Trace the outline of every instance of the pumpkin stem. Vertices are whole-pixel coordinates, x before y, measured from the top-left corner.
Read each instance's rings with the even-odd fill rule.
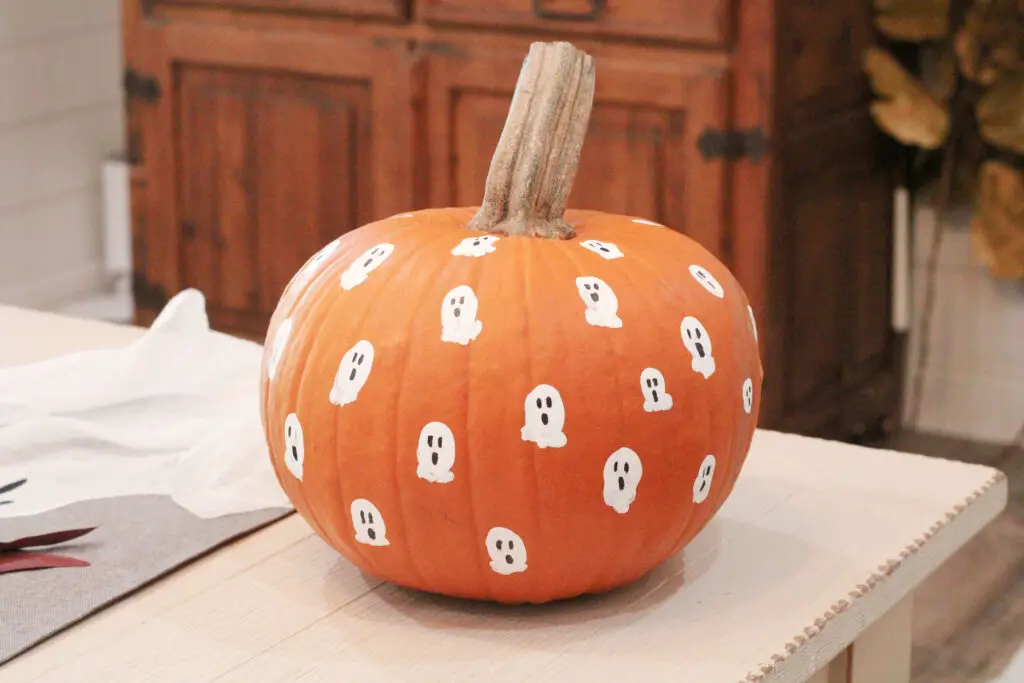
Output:
[[[468,224],[468,228],[495,233],[558,239],[571,239],[576,233],[563,217],[567,198],[572,187],[589,121],[595,86],[595,73],[591,57],[568,42],[541,43],[536,41],[531,46],[520,73],[503,131],[489,168],[482,205]]]

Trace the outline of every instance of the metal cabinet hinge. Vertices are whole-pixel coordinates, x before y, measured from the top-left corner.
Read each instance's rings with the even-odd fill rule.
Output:
[[[744,130],[721,130],[708,127],[702,132],[697,141],[697,146],[705,160],[724,159],[731,161],[742,159],[748,159],[756,163],[766,156],[769,150],[769,140],[764,134],[760,127]]]
[[[158,100],[161,95],[161,89],[158,80],[154,77],[145,75],[131,68],[127,68],[124,73],[123,80],[123,87],[126,94],[129,98],[139,99],[148,103],[152,103]]]

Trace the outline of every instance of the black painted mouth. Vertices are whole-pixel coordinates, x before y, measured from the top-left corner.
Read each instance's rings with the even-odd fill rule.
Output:
[[[618,486],[620,491],[624,490],[625,486],[625,482],[623,477],[619,476],[621,477],[618,477]]]
[[[511,564],[510,565],[514,563],[514,559],[513,558],[510,554],[506,554],[505,556],[505,560],[507,564]]]
[[[704,358],[705,356],[705,352],[702,343],[698,343],[694,345],[697,352],[700,358]]]
[[[598,302],[599,300],[599,295],[595,293],[590,293],[590,297],[594,302]]]
[[[549,423],[549,418],[547,414],[548,413],[541,413],[541,421],[543,425],[547,426]]]
[[[370,527],[367,531],[367,534],[371,540],[375,540],[376,538],[376,533],[374,529]]]
[[[658,394],[657,390],[653,390],[655,391],[652,391],[652,398],[653,402],[657,403],[659,400]]]

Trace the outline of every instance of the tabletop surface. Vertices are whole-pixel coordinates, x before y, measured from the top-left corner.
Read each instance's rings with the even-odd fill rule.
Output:
[[[734,493],[707,527],[684,550],[637,583],[611,593],[537,607],[506,607],[448,599],[401,589],[361,574],[320,540],[296,514],[208,556],[146,588],[0,667],[2,682],[202,682],[375,681],[697,681],[715,683],[800,681],[832,658],[998,514],[1006,503],[1006,477],[993,468],[759,430]],[[0,367],[80,349],[129,344],[142,330],[0,306]]]

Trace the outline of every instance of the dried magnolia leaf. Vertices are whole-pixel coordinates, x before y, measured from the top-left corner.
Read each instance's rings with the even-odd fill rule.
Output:
[[[879,0],[875,5],[876,11],[875,24],[880,32],[890,38],[903,41],[918,42],[940,38],[946,35],[948,31],[949,0]]]
[[[983,95],[977,104],[977,116],[981,135],[992,145],[1024,155],[1024,75],[1003,77]]]
[[[894,138],[905,144],[931,149],[941,146],[948,134],[949,122],[948,113],[935,96],[919,81],[911,75],[885,50],[871,45],[865,53],[864,65],[873,89],[881,98],[872,104],[870,110],[877,125]]]
[[[968,11],[963,25],[954,38],[954,45],[960,69],[964,76],[982,85],[992,85],[1004,72],[1024,73],[1024,7],[1017,7],[1018,0],[975,0]]]
[[[978,200],[971,226],[973,246],[979,258],[989,269],[995,277],[1003,279],[1024,279],[1024,174],[1007,164],[997,161],[986,161],[982,166],[979,178]]]

